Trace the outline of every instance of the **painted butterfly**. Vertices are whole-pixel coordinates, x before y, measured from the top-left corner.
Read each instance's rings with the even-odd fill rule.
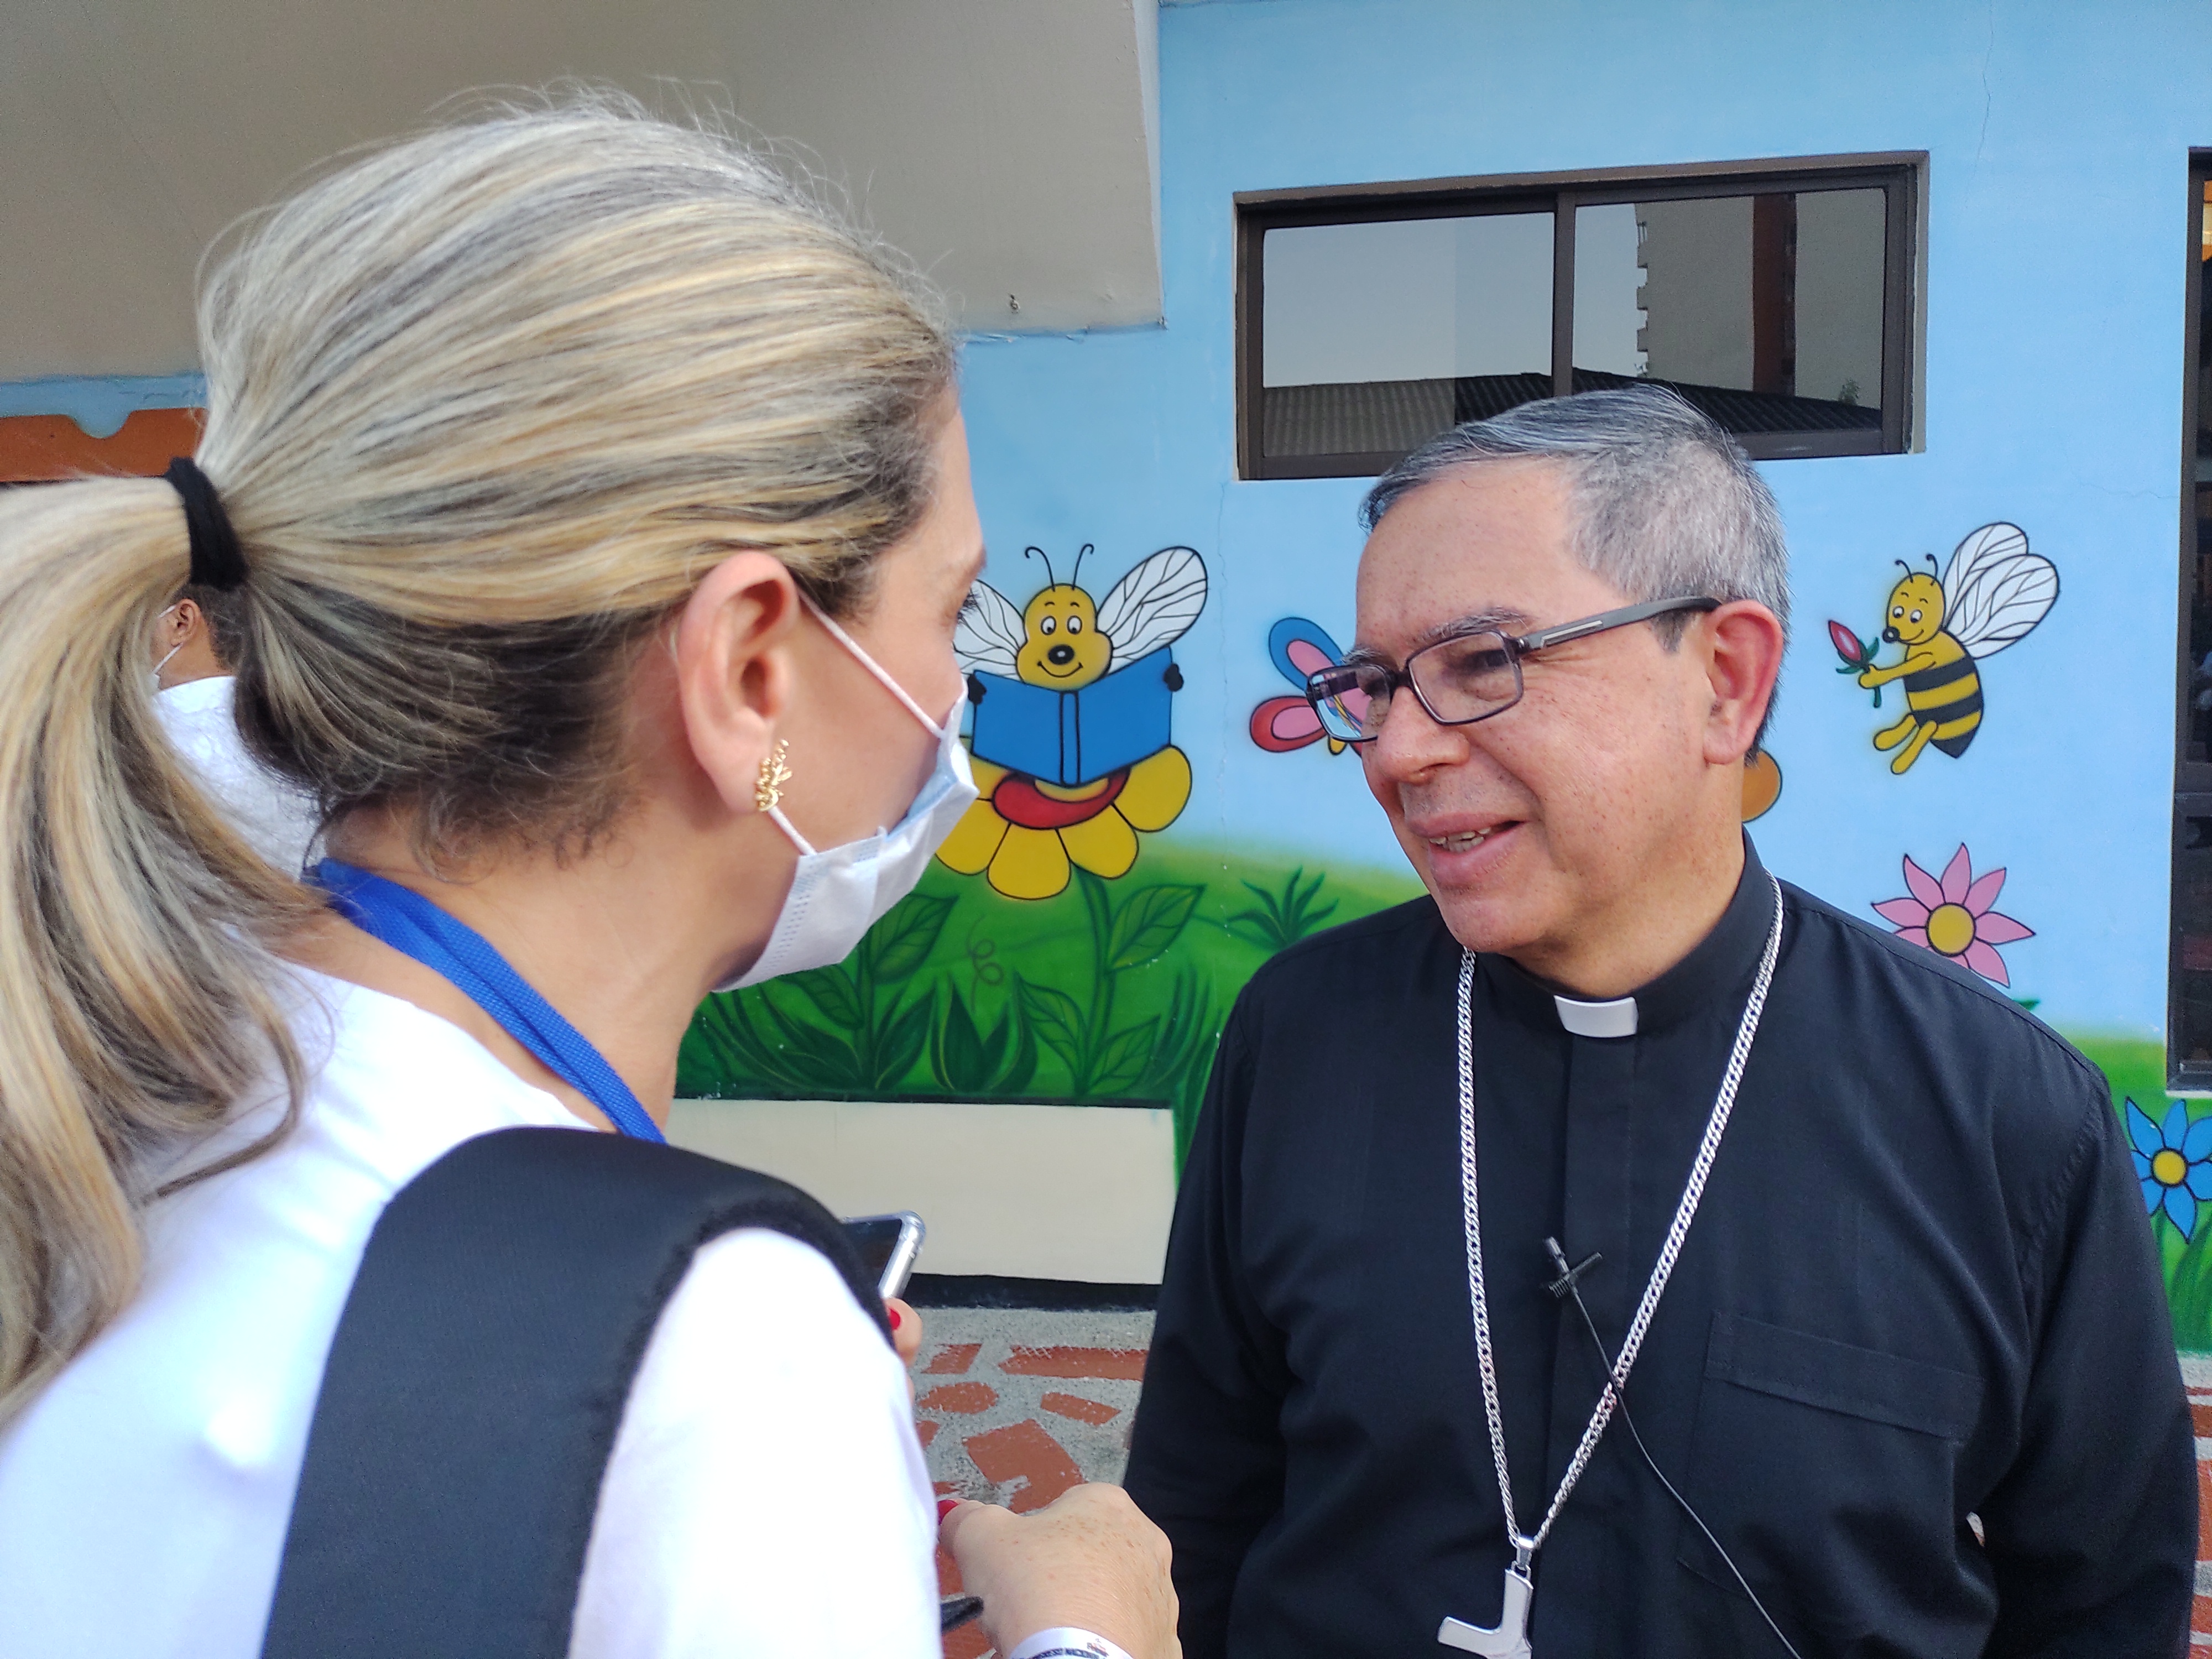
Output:
[[[1254,709],[1249,724],[1250,736],[1257,746],[1271,753],[1287,753],[1325,739],[1332,754],[1341,753],[1347,745],[1325,732],[1316,713],[1301,691],[1300,695],[1269,697]],[[1302,689],[1311,673],[1341,662],[1342,652],[1330,635],[1317,624],[1304,617],[1291,617],[1278,621],[1269,631],[1268,654],[1285,679]]]

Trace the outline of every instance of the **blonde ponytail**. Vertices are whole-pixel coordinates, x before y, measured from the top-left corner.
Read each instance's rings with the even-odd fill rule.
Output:
[[[200,307],[210,415],[198,461],[218,488],[251,573],[237,604],[237,717],[248,745],[337,817],[367,805],[404,810],[432,866],[492,843],[575,844],[602,833],[626,804],[619,707],[635,653],[708,568],[741,545],[773,550],[834,614],[865,604],[872,559],[915,524],[928,501],[936,413],[953,372],[951,339],[913,275],[737,143],[601,99],[556,109],[500,112],[358,158],[251,223],[212,270]],[[305,1081],[275,993],[276,953],[316,906],[312,896],[253,857],[179,769],[155,722],[148,690],[148,627],[187,577],[182,506],[161,481],[85,481],[0,498],[0,1423],[128,1303],[152,1170],[223,1121],[256,1079],[281,1079],[297,1109]]]
[[[267,989],[268,948],[300,920],[306,899],[231,833],[178,767],[151,710],[147,644],[152,621],[187,568],[182,507],[167,483],[121,480],[21,492],[0,504],[0,1420],[3,1420],[129,1297],[139,1267],[135,1208],[145,1195],[149,1168],[169,1148],[220,1123],[239,1093],[270,1064],[296,1074],[291,1043]]]

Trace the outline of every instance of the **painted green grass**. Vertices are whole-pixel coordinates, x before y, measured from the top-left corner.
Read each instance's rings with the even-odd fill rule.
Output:
[[[1133,870],[1113,882],[1081,876],[1054,900],[1020,902],[933,863],[916,891],[882,921],[844,965],[708,1000],[696,1017],[679,1055],[678,1093],[704,1098],[942,1098],[1155,1101],[1175,1108],[1179,1159],[1188,1140],[1222,1023],[1243,984],[1275,950],[1315,932],[1405,901],[1421,890],[1411,874],[1326,866],[1309,859],[1148,841]]]
[[[1222,1023],[1245,981],[1277,950],[1313,933],[1407,901],[1421,891],[1411,873],[1323,865],[1308,858],[1148,841],[1134,869],[1115,882],[1082,877],[1052,901],[1018,902],[933,863],[915,894],[884,920],[845,964],[706,1001],[680,1051],[678,1093],[697,1098],[933,1098],[1155,1102],[1175,1109],[1178,1165],[1188,1146]],[[2185,1352],[2212,1352],[2212,1206],[2191,1240],[2161,1213],[2150,1219],[2166,1279],[2175,1340]],[[2108,1079],[2116,1109],[2129,1098],[2160,1120],[2168,1106],[2160,1046],[2136,1037],[2087,1035],[2071,1039]],[[2212,1114],[2212,1099],[2188,1103],[2191,1119]]]

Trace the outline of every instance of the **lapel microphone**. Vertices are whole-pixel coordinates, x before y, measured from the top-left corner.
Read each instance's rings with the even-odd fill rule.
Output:
[[[1579,1279],[1601,1262],[1601,1253],[1593,1253],[1582,1262],[1571,1267],[1563,1247],[1556,1238],[1547,1237],[1544,1241],[1545,1248],[1559,1275],[1546,1287],[1556,1300],[1562,1300],[1577,1290]]]
[[[1564,1302],[1571,1297],[1588,1333],[1616,1401],[1618,1419],[1626,1430],[1638,1455],[1670,1498],[1704,1536],[1791,1659],[1802,1657],[1707,1524],[1659,1468],[1644,1442],[1628,1407],[1624,1382],[1613,1382],[1617,1370],[1612,1352],[1608,1350],[1582,1296],[1578,1281],[1601,1262],[1601,1253],[1593,1253],[1579,1264],[1571,1265],[1560,1241],[1547,1236],[1543,1243],[1559,1276],[1546,1285],[1555,1299]]]

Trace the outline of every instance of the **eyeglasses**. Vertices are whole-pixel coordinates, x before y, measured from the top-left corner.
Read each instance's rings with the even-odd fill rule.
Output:
[[[1365,662],[1334,665],[1313,672],[1305,682],[1305,696],[1329,737],[1357,744],[1378,738],[1399,688],[1410,688],[1431,719],[1443,726],[1470,724],[1492,717],[1514,706],[1524,694],[1521,660],[1553,647],[1678,611],[1714,611],[1723,601],[1703,596],[1646,601],[1519,635],[1484,629],[1454,635],[1415,651],[1400,670]]]

